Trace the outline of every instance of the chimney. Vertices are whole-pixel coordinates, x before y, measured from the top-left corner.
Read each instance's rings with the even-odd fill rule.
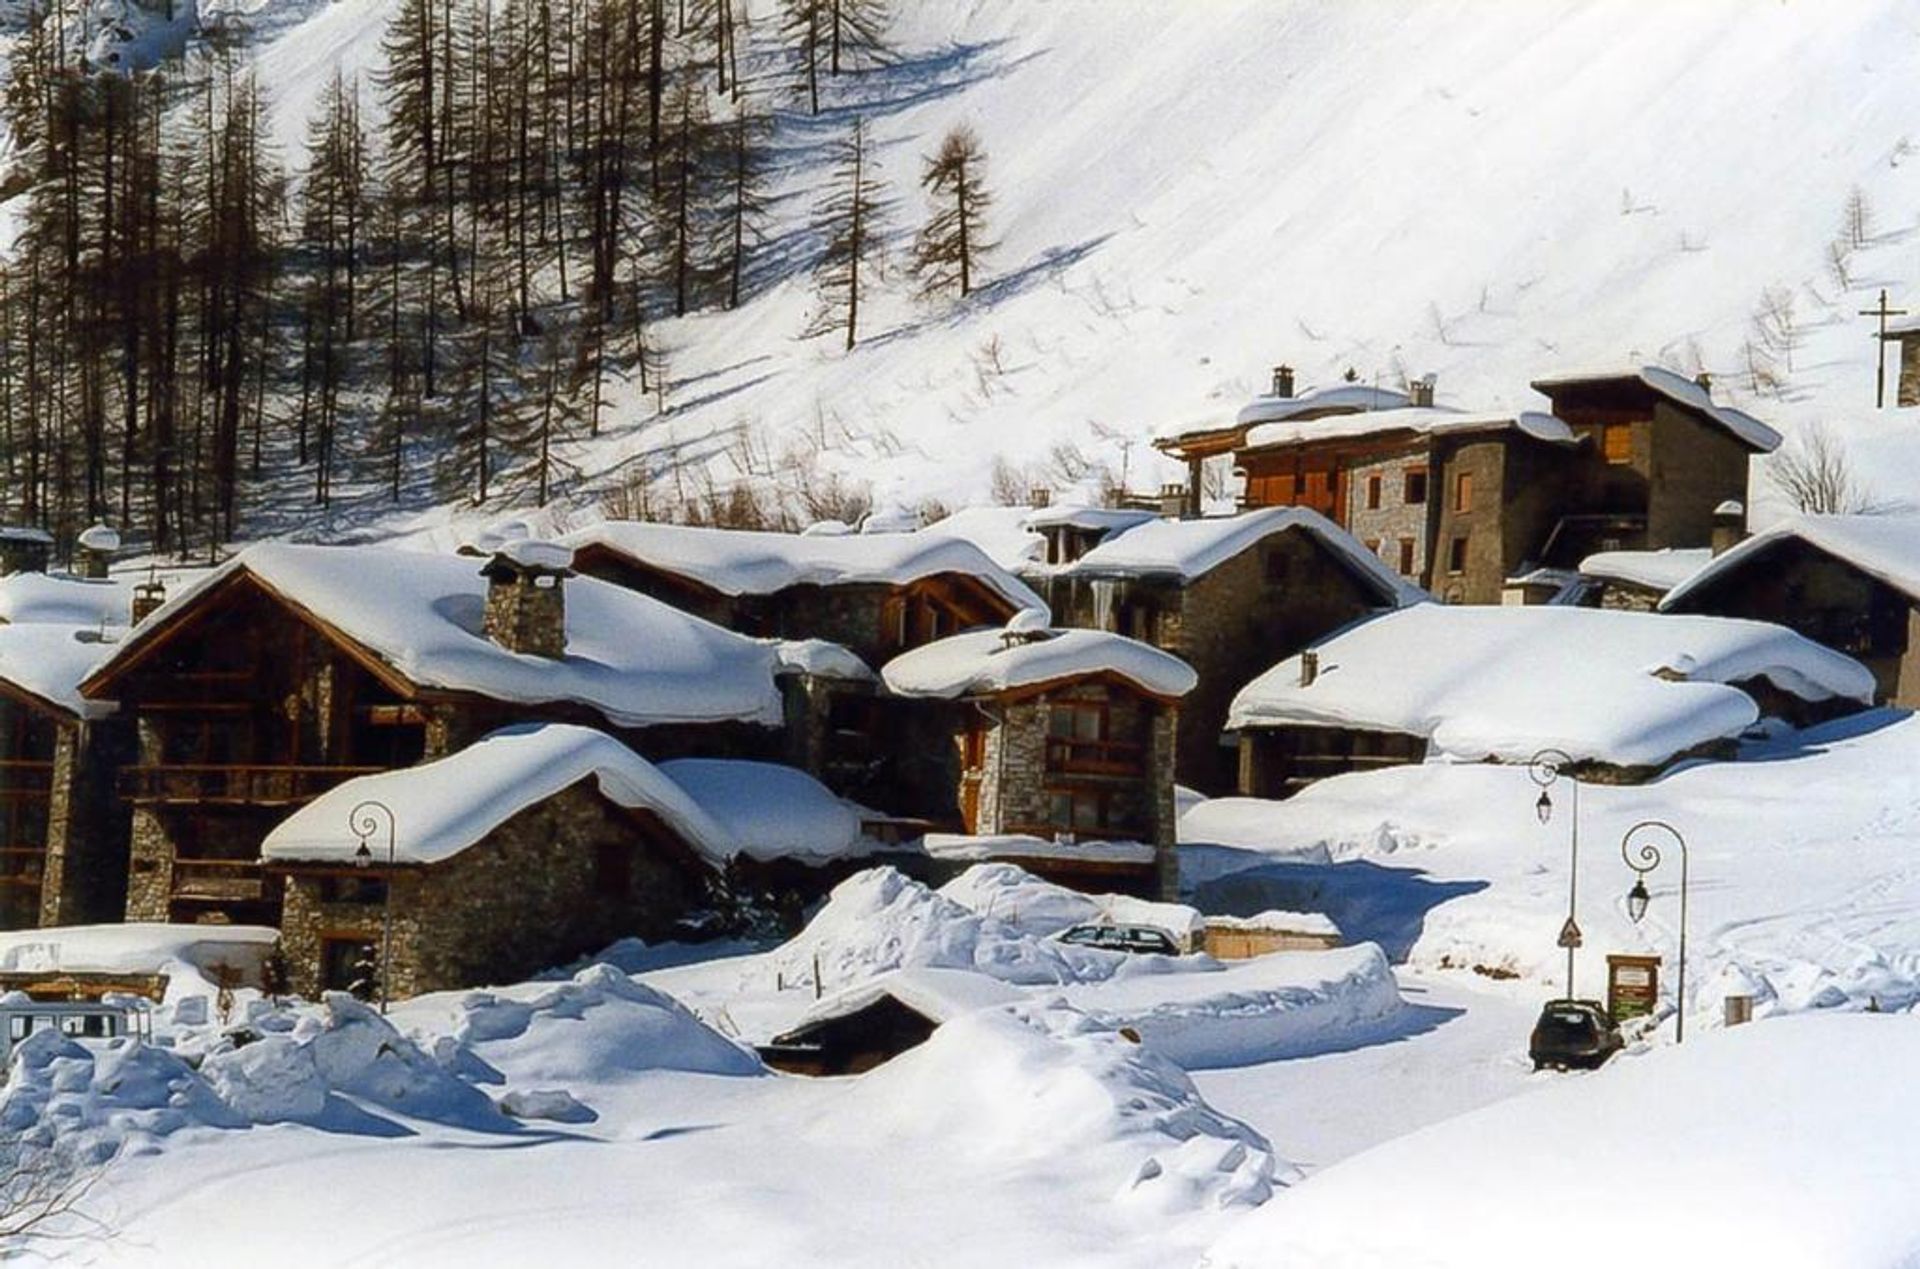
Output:
[[[1707,372],[1703,371],[1695,375],[1694,382],[1704,391],[1711,393],[1712,385],[1712,376]]]
[[[1030,488],[1028,495],[1028,507],[1036,509],[1042,509],[1051,505],[1051,488],[1044,486],[1035,486]]]
[[[1272,374],[1272,396],[1279,398],[1292,398],[1294,394],[1294,371],[1292,367],[1284,364],[1274,367]]]
[[[1431,408],[1434,404],[1434,396],[1436,377],[1433,373],[1409,382],[1409,402],[1412,407]]]
[[[1304,687],[1310,686],[1316,681],[1320,668],[1318,651],[1308,650],[1301,653],[1300,662],[1300,673],[1299,686]]]
[[[1728,499],[1714,509],[1710,543],[1713,556],[1717,557],[1745,539],[1745,507],[1740,501]]]
[[[151,573],[149,579],[135,587],[131,605],[130,620],[132,625],[137,626],[149,615],[164,604],[167,598],[165,587]]]
[[[520,538],[500,545],[480,572],[488,584],[483,623],[486,636],[506,651],[557,659],[564,656],[567,643],[564,580],[572,574],[572,550],[552,543]]]
[[[84,531],[77,540],[77,559],[81,576],[90,579],[104,579],[108,577],[111,560],[121,547],[120,537],[116,530],[103,523],[98,523]]]
[[[0,525],[0,576],[21,572],[46,572],[53,548],[53,538],[45,531],[28,526],[14,526]]]

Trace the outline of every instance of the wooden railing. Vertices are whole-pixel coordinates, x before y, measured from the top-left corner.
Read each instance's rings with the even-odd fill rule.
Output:
[[[1049,771],[1083,774],[1140,775],[1144,770],[1144,747],[1138,743],[1106,740],[1085,740],[1050,736],[1047,741],[1046,766]]]
[[[52,785],[54,764],[50,761],[38,760],[8,759],[0,761],[0,797],[19,798],[43,798],[49,795]]]
[[[34,846],[7,845],[0,847],[0,886],[27,886],[36,887],[41,884],[45,864],[46,852],[44,845]]]
[[[173,864],[172,892],[173,898],[219,902],[252,902],[265,898],[265,875],[260,860],[176,857]]]
[[[117,785],[121,795],[131,801],[200,804],[288,805],[307,801],[350,779],[380,772],[382,767],[266,765],[168,764],[127,767],[120,772]]]

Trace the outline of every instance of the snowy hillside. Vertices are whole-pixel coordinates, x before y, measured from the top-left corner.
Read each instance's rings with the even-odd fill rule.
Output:
[[[634,393],[621,401],[621,424],[577,455],[586,474],[570,498],[679,457],[710,463],[719,483],[777,468],[786,453],[873,484],[880,504],[981,498],[999,456],[1026,474],[1065,441],[1148,490],[1171,473],[1139,441],[1167,422],[1220,415],[1263,386],[1267,367],[1286,359],[1312,384],[1353,368],[1366,380],[1437,372],[1442,401],[1485,407],[1539,406],[1527,379],[1554,370],[1645,359],[1715,373],[1718,391],[1776,423],[1830,420],[1877,469],[1906,453],[1905,414],[1872,415],[1872,341],[1858,311],[1885,285],[1899,306],[1908,280],[1898,253],[1920,217],[1920,166],[1909,135],[1920,91],[1920,17],[1899,5],[1541,3],[1476,9],[1441,3],[1028,4],[899,5],[896,65],[836,83],[820,119],[787,118],[795,147],[823,143],[857,113],[871,120],[898,206],[900,248],[924,211],[914,180],[921,156],[952,123],[972,122],[987,146],[1000,243],[983,290],[961,307],[916,305],[902,269],[886,280],[855,352],[796,338],[813,303],[800,260],[739,313],[694,315],[663,327],[675,385],[664,417]],[[367,74],[376,66],[386,0],[262,9],[255,39],[289,153],[330,64]],[[816,165],[794,164],[776,206],[775,242],[793,245],[821,176]],[[787,83],[767,3],[754,10],[755,91],[779,96]],[[1828,259],[1855,185],[1871,213],[1867,245],[1845,255],[1846,289]],[[424,529],[456,513],[438,509],[387,527]],[[1886,497],[1912,492],[1885,475],[1872,483]]]

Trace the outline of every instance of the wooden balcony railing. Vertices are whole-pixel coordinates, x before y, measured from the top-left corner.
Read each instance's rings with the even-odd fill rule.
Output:
[[[38,887],[41,883],[45,865],[46,853],[44,845],[27,845],[11,844],[0,846],[0,886],[19,886]]]
[[[259,860],[180,857],[174,860],[172,876],[172,898],[212,902],[254,902],[265,898],[266,876]]]
[[[118,786],[120,795],[134,802],[251,805],[287,805],[305,802],[352,778],[381,772],[382,767],[340,766],[169,764],[127,767],[119,773]]]
[[[1144,773],[1144,746],[1131,742],[1104,740],[1089,740],[1049,737],[1047,741],[1046,762],[1047,771],[1078,774],[1136,776]]]
[[[0,761],[0,798],[27,799],[47,798],[51,791],[54,765],[51,761],[8,759]]]

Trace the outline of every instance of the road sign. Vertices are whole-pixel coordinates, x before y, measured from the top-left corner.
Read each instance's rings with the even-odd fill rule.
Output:
[[[1581,948],[1583,941],[1582,934],[1574,918],[1570,914],[1560,932],[1557,943],[1560,948],[1571,950]]]

